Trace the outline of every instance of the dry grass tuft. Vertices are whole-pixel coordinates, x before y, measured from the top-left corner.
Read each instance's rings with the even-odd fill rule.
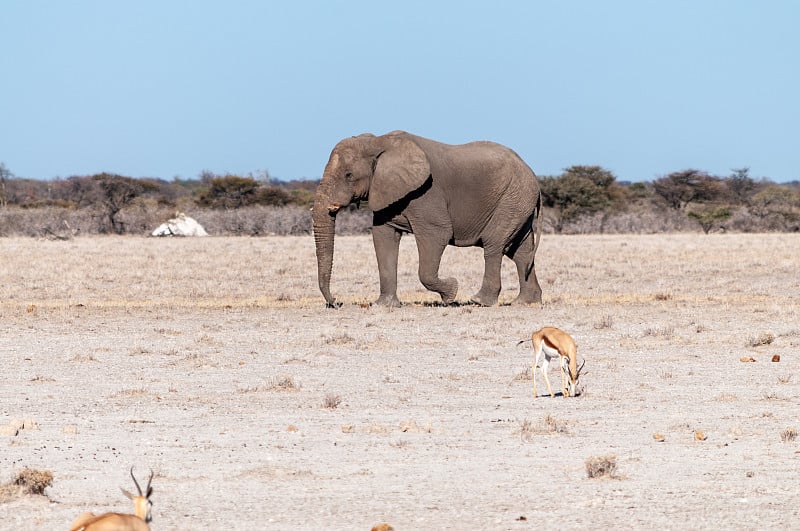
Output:
[[[527,419],[523,420],[516,432],[520,437],[523,442],[529,442],[537,435],[569,434],[569,431],[566,422],[558,420],[548,413],[538,425]]]
[[[594,329],[608,329],[612,328],[613,324],[613,317],[607,314],[602,317],[601,320],[594,324]]]
[[[325,338],[325,344],[334,345],[338,345],[347,344],[355,342],[354,338],[345,332],[328,337]]]
[[[749,338],[745,346],[755,347],[769,345],[773,343],[775,338],[774,334],[767,332],[761,332],[758,336],[754,336]]]
[[[674,327],[648,327],[644,332],[644,336],[649,337],[662,337],[668,339],[674,337]]]
[[[770,390],[765,390],[762,394],[762,399],[767,400],[780,400],[784,399],[776,392],[778,391]]]
[[[736,401],[738,400],[738,396],[732,393],[727,392],[723,392],[715,398],[716,401],[723,402],[731,402]]]
[[[53,480],[53,473],[48,470],[40,470],[25,468],[15,478],[14,483],[24,488],[26,493],[36,495],[43,495],[45,489],[51,485]]]
[[[340,396],[332,393],[329,393],[324,397],[322,405],[324,409],[336,409],[340,404],[342,400]]]
[[[522,441],[525,442],[529,442],[532,440],[535,433],[536,432],[532,422],[528,419],[525,419],[521,424],[518,432]]]
[[[298,384],[296,384],[292,376],[284,375],[286,376],[272,377],[267,381],[266,389],[270,390],[291,391],[298,391],[300,387]]]
[[[654,300],[659,301],[667,301],[671,300],[674,296],[670,293],[662,292],[654,294]]]
[[[293,377],[289,375],[282,375],[267,378],[263,385],[258,385],[251,387],[238,389],[238,392],[243,394],[263,392],[264,391],[291,391],[289,392],[299,391],[300,385],[295,382]]]
[[[26,467],[16,475],[16,477],[8,484],[0,486],[0,503],[9,502],[23,495],[44,495],[44,490],[52,484],[53,478],[53,473],[48,470],[41,470],[31,469]]]
[[[548,413],[544,419],[544,424],[550,433],[568,433],[568,431],[566,423],[558,420]]]
[[[615,479],[618,478],[617,472],[618,468],[615,454],[590,457],[585,460],[585,466],[588,478],[592,479],[607,478]]]
[[[98,362],[97,358],[90,354],[79,354],[74,356],[69,360],[75,363],[79,363]]]
[[[117,392],[110,396],[114,397],[133,397],[146,396],[151,394],[148,390],[143,387],[138,388],[123,389]]]
[[[787,428],[781,432],[780,438],[782,442],[793,442],[796,440],[798,433],[795,428]]]
[[[512,380],[516,382],[519,381],[528,381],[532,379],[531,367],[528,366],[515,375]]]

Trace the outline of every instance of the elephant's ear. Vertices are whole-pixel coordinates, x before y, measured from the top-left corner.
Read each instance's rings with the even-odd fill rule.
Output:
[[[381,210],[404,197],[424,184],[430,175],[430,166],[423,150],[410,139],[392,135],[383,136],[385,143],[385,148],[377,158],[374,172],[369,192],[369,207],[374,212]]]

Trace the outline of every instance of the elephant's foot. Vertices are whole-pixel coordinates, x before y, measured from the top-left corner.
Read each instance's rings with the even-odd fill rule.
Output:
[[[513,305],[524,305],[541,304],[542,300],[541,292],[536,293],[531,293],[521,294],[516,298],[512,302]]]
[[[402,306],[402,304],[397,297],[396,294],[381,294],[374,304],[377,305],[389,307],[398,307]]]
[[[489,293],[483,289],[471,297],[471,302],[483,306],[492,306],[496,304],[498,299],[499,293],[495,292]]]
[[[446,305],[452,304],[455,300],[457,294],[458,288],[458,281],[454,278],[448,278],[441,280],[444,286],[443,290],[439,292],[442,298],[442,302]]]

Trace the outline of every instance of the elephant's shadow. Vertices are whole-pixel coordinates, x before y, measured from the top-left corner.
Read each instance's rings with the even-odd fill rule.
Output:
[[[423,301],[419,302],[404,303],[404,304],[422,307],[453,307],[457,308],[462,307],[482,307],[481,304],[471,301],[455,301],[451,303],[445,303],[441,301]],[[512,306],[511,302],[497,304],[501,307],[508,307]]]
[[[441,301],[422,301],[420,302],[416,302],[406,303],[406,304],[415,306],[424,307],[460,307],[475,306],[476,304],[469,302],[463,302],[455,301],[451,303],[445,303]]]

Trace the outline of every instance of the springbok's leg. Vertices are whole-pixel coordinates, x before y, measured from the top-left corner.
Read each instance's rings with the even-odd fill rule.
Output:
[[[534,344],[534,359],[532,368],[533,388],[533,393],[534,397],[539,397],[536,387],[536,370],[540,362],[540,358],[542,358],[542,352],[541,343],[538,345]]]
[[[547,374],[549,363],[547,356],[545,356],[541,364],[541,371],[544,378],[550,396],[553,397],[554,395],[551,385],[549,381],[548,374]]]
[[[568,358],[561,356],[560,359],[560,367],[562,386],[562,397],[568,397],[569,393],[568,389],[566,385],[566,375],[565,375],[567,363]]]

